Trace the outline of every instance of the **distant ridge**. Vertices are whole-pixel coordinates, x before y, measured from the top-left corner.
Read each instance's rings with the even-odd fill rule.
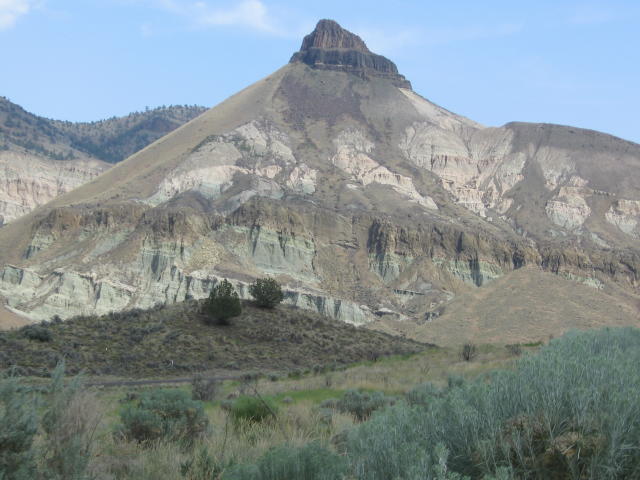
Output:
[[[126,158],[204,112],[206,108],[197,106],[169,106],[133,113],[123,117],[114,117],[100,121],[79,123],[48,119],[31,113],[4,97],[0,97],[0,225],[16,219],[37,207],[91,180],[114,164]]]
[[[74,122],[50,119],[33,114],[4,97],[0,97],[0,150],[21,149],[56,160],[65,160],[86,157],[111,163],[117,163],[183,124],[206,111],[206,107],[182,105],[164,106],[139,112],[134,112],[122,117],[116,117],[90,122]]]

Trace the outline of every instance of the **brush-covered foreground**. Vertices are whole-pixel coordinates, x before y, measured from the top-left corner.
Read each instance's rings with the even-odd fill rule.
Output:
[[[191,301],[145,311],[137,310],[100,317],[80,317],[63,322],[44,323],[6,332],[0,332],[0,368],[19,366],[22,374],[46,376],[61,360],[65,360],[69,374],[83,370],[90,374],[136,377],[159,376],[183,376],[188,372],[208,371],[214,374],[244,371],[280,371],[342,365],[388,355],[412,354],[424,350],[428,345],[353,326],[307,311],[282,305],[274,309],[257,308],[250,302],[243,302],[243,314],[230,320],[230,325],[207,325],[201,302]]]
[[[40,426],[32,431],[32,442],[25,451],[34,469],[61,468],[64,458],[53,464],[47,447],[65,422],[44,425],[53,400],[65,397],[73,407],[64,414],[79,417],[69,435],[58,438],[78,438],[78,448],[84,448],[89,459],[66,477],[45,476],[40,478],[144,479],[304,480],[535,479],[634,479],[640,476],[640,404],[636,401],[640,385],[640,330],[625,328],[568,334],[535,352],[514,360],[514,350],[483,346],[472,362],[461,361],[457,349],[433,349],[406,359],[396,357],[367,363],[339,371],[293,379],[251,379],[219,385],[215,401],[192,404],[189,388],[168,390],[104,390],[92,396],[92,411],[103,412],[102,419],[91,438],[85,434],[91,424],[76,398],[88,392],[79,390],[68,398],[52,392],[40,396],[38,412],[28,410],[33,402],[9,402],[9,381],[3,381],[4,418],[0,418],[5,439],[10,419],[40,417]],[[169,421],[154,431],[153,438],[133,437],[122,421],[132,417],[142,419],[136,425],[154,424],[154,415]],[[173,425],[198,425],[191,435],[178,441]],[[245,414],[253,410],[262,412],[260,418]],[[0,456],[0,468],[7,463],[6,456]],[[23,386],[20,395],[33,395]],[[11,476],[5,478],[39,478]]]

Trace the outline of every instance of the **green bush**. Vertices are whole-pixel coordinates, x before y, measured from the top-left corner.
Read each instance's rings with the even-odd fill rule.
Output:
[[[216,323],[220,325],[227,325],[230,318],[237,316],[241,314],[241,305],[238,294],[235,290],[232,284],[225,279],[214,286],[205,304],[205,312],[209,315],[208,323]]]
[[[45,343],[51,341],[53,337],[51,332],[46,326],[40,325],[31,325],[22,328],[22,335],[29,340],[33,340]]]
[[[441,389],[437,387],[433,384],[429,382],[422,384],[415,387],[413,389],[406,393],[405,398],[407,402],[411,405],[427,405],[435,397],[439,396],[443,393]]]
[[[249,292],[256,301],[257,305],[264,308],[273,308],[284,300],[284,296],[280,284],[275,279],[269,278],[262,278],[256,280],[249,288]]]
[[[195,438],[205,432],[208,425],[208,421],[201,402],[192,400],[186,391],[175,389],[158,389],[142,393],[139,399],[124,408],[120,413],[122,424],[121,431],[126,437],[141,442],[148,442],[162,438],[187,444],[191,444]]]
[[[82,380],[79,376],[65,381],[64,364],[59,364],[52,373],[50,384],[35,391],[12,377],[0,379],[0,479],[5,480],[41,479],[54,480],[85,480],[89,461],[95,442],[95,432],[102,416],[90,393],[83,389]],[[37,445],[33,446],[36,434],[38,438]]]
[[[213,379],[207,379],[200,375],[198,375],[193,378],[191,385],[192,385],[192,399],[199,401],[213,401],[219,389],[219,382]]]
[[[437,478],[443,467],[450,474],[458,474],[472,478],[575,479],[616,479],[639,478],[640,466],[640,404],[637,400],[640,387],[640,330],[627,328],[569,334],[545,347],[537,355],[520,358],[514,370],[496,372],[475,381],[451,381],[449,387],[438,395],[428,396],[428,401],[409,405],[403,402],[389,408],[348,432],[347,449],[355,478],[365,480]],[[436,445],[441,445],[447,456],[436,454]]]
[[[473,360],[474,360],[477,355],[477,348],[475,344],[467,343],[462,346],[460,355],[461,355],[462,360],[469,362]]]
[[[223,477],[224,480],[340,480],[345,478],[347,467],[345,459],[317,443],[313,442],[302,447],[280,446],[269,451],[258,460],[255,464],[232,467]]]
[[[233,404],[231,408],[230,413],[234,423],[239,424],[243,422],[247,422],[256,423],[261,422],[277,414],[277,407],[271,399],[263,399],[251,396],[240,396]]]
[[[44,406],[41,424],[44,435],[42,441],[42,457],[47,473],[47,478],[53,480],[85,480],[90,458],[95,442],[95,432],[102,418],[95,396],[84,388],[83,379],[80,375],[69,380],[65,379],[65,364],[61,362],[51,374],[51,382],[44,396]]]
[[[35,466],[35,453],[33,447],[34,438],[37,432],[38,426],[34,395],[18,382],[17,378],[5,376],[0,379],[0,480],[26,480],[34,478]]]
[[[357,421],[364,421],[368,419],[373,412],[386,406],[392,403],[394,399],[387,396],[384,393],[376,391],[371,392],[360,390],[349,390],[337,401],[336,406],[339,411],[343,413],[352,414]]]

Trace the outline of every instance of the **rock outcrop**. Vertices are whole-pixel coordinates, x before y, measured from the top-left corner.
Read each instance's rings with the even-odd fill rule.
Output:
[[[111,166],[107,163],[97,160],[90,159],[66,160],[51,160],[27,153],[21,153],[10,151],[0,151],[0,226],[26,214],[35,208],[46,203],[63,194],[72,190],[96,177]]]
[[[301,62],[318,69],[332,69],[352,72],[364,76],[379,76],[390,79],[399,87],[411,89],[410,82],[403,76],[399,74],[395,64],[383,56],[372,53],[360,37],[344,29],[336,21],[324,19],[319,21],[314,31],[303,39],[301,50],[293,55],[291,62]]]

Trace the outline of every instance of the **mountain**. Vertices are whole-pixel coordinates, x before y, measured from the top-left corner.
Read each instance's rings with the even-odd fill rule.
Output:
[[[88,123],[76,123],[51,120],[31,114],[4,97],[0,97],[0,182],[2,186],[0,193],[0,224],[10,221],[30,211],[34,208],[90,180],[109,168],[111,163],[117,163],[205,111],[203,107],[189,106],[179,106],[163,107],[118,118]]]
[[[587,289],[595,301],[624,303],[622,322],[637,323],[640,216],[640,146],[602,133],[556,125],[515,123],[489,128],[439,107],[416,93],[390,60],[370,52],[363,40],[329,20],[322,20],[288,64],[82,186],[0,230],[1,253],[0,292],[6,299],[7,309],[36,320],[149,306],[206,296],[217,279],[229,278],[246,299],[248,283],[258,276],[274,275],[286,286],[287,302],[349,322],[393,329],[403,322],[412,335],[426,339],[457,305],[517,272],[548,271],[569,292]],[[562,328],[584,325],[580,319],[563,317],[563,309],[545,305],[545,294],[516,298],[545,313],[532,327],[502,309],[500,320],[522,326],[516,333],[523,339],[547,336]],[[554,281],[540,288],[557,289]]]

